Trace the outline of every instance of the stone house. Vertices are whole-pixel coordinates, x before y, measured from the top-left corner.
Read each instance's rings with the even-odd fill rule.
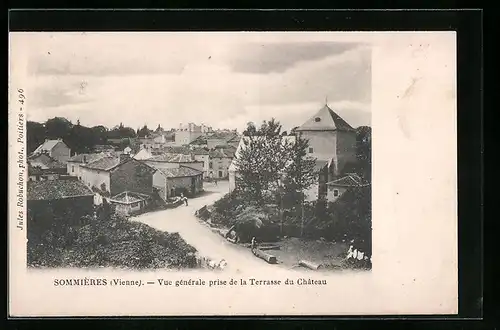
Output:
[[[77,226],[81,224],[81,217],[93,215],[93,192],[81,182],[77,180],[53,180],[49,181],[31,181],[27,183],[27,211],[28,221],[27,225],[28,231],[28,235],[39,235],[44,231],[53,227],[62,228],[69,226]],[[60,223],[54,223],[55,219],[61,221]]]
[[[67,159],[71,158],[71,150],[62,139],[58,139],[52,140],[46,139],[45,142],[35,149],[35,151],[31,154],[35,155],[40,154],[46,154],[52,158],[62,163],[65,163]]]
[[[138,193],[149,194],[153,194],[152,183],[152,177],[155,170],[141,161],[132,158],[128,155],[123,154],[118,156],[109,156],[101,158],[93,162],[80,166],[82,181],[88,186],[108,196],[113,196],[125,191],[130,191]]]
[[[181,166],[177,168],[158,168],[153,177],[153,187],[157,190],[159,195],[164,201],[168,201],[170,198],[184,194],[188,196],[193,196],[204,190],[203,189],[203,175],[202,171],[188,167]]]

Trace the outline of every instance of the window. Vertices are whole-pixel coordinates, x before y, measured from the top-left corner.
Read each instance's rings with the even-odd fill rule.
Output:
[[[222,178],[223,176],[223,172],[221,171],[217,172],[219,173],[219,178]]]
[[[72,166],[71,169],[72,173],[74,173],[74,166]]]
[[[338,197],[339,195],[339,190],[338,189],[334,189],[333,193],[334,197]]]
[[[315,120],[315,122],[320,122],[321,120],[321,118],[317,117],[313,120]]]
[[[313,153],[313,151],[314,151],[312,147],[309,148],[309,153]]]
[[[209,164],[209,168],[212,169],[213,167],[213,162],[210,162]]]

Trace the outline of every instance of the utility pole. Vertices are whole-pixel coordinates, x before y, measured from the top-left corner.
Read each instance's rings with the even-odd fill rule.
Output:
[[[304,197],[302,194],[301,205],[301,237],[303,237],[304,225]]]

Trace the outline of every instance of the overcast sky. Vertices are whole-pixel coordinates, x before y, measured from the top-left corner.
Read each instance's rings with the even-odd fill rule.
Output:
[[[85,126],[103,125],[111,127],[119,123],[136,128],[146,124],[153,129],[159,124],[168,129],[187,122],[204,123],[215,128],[244,128],[249,120],[258,123],[265,119],[277,118],[286,129],[300,125],[324,105],[327,97],[329,106],[353,126],[370,125],[371,77],[371,51],[369,45],[354,42],[337,34],[325,33],[313,36],[305,33],[92,33],[38,33],[29,35],[28,70],[30,78],[29,120],[44,121],[55,116],[66,117],[74,122],[78,119]]]

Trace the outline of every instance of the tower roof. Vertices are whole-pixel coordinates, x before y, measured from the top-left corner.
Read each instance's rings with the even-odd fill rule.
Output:
[[[326,105],[322,108],[313,116],[297,129],[297,131],[328,131],[337,130],[350,131],[354,131],[354,128],[350,125],[336,113]]]

